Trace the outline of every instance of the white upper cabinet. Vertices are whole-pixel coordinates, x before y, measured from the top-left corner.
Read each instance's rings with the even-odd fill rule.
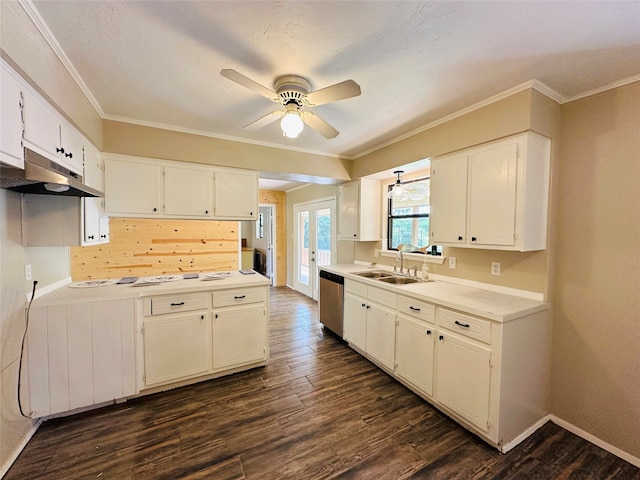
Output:
[[[24,168],[24,157],[22,143],[23,132],[22,109],[22,92],[21,85],[17,78],[10,72],[2,61],[0,71],[0,163],[22,169]]]
[[[177,218],[231,220],[256,220],[258,211],[258,172],[227,168],[222,168],[197,164],[131,157],[107,155],[105,159],[105,210],[107,214],[121,216],[147,218]]]
[[[468,161],[468,155],[452,156],[440,159],[431,160],[430,188],[431,192],[431,211],[430,216],[431,234],[431,244],[439,244],[464,243],[466,238],[467,183]]]
[[[380,224],[381,207],[380,190],[380,184],[378,180],[362,179],[355,182],[350,182],[340,186],[339,203],[338,238],[342,240],[376,241],[381,239]]]
[[[161,185],[162,179],[162,166],[156,162],[128,158],[126,159],[105,159],[105,209],[107,213],[116,215],[150,217],[158,217],[162,211]]]
[[[521,135],[445,157],[433,159],[431,163],[431,242],[436,244],[475,248],[527,251],[542,250],[546,248],[550,161],[550,139],[530,132]]]
[[[214,200],[215,218],[219,219],[242,220],[256,220],[258,213],[258,176],[256,171],[215,168],[214,179]]]
[[[27,88],[24,92],[24,105],[23,109],[24,127],[24,144],[36,152],[66,167],[73,172],[82,175],[83,171],[83,146],[85,141],[82,135],[63,119],[61,115],[36,94]]]
[[[164,213],[168,215],[212,217],[212,195],[213,173],[210,167],[201,167],[195,166],[164,166]]]
[[[109,243],[109,220],[104,211],[104,198],[87,197],[82,199],[83,205],[83,231],[82,235],[83,239],[82,245],[91,245]],[[83,180],[85,184],[102,192],[104,191],[104,165],[99,151],[92,144],[86,143],[84,150],[84,175]]]

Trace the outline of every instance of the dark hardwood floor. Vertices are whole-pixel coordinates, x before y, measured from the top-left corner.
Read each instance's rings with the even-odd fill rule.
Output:
[[[284,287],[271,290],[270,348],[272,357],[267,367],[138,399],[83,414],[44,422],[6,476],[6,480],[22,479],[222,479],[320,479],[329,478],[374,479],[428,478],[441,479],[610,479],[615,480],[640,479],[639,469],[551,423],[504,456],[439,412],[321,328],[317,320],[316,303]]]

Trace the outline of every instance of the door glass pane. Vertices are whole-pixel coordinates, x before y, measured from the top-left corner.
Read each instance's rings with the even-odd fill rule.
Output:
[[[317,240],[316,253],[317,266],[329,265],[331,262],[331,238],[332,234],[331,229],[331,208],[326,208],[317,210],[316,237]]]
[[[309,214],[308,210],[303,212],[299,212],[298,217],[298,243],[299,247],[298,256],[298,281],[307,286],[309,285]]]

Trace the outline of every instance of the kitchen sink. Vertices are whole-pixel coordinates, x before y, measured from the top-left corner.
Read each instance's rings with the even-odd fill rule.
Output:
[[[393,276],[389,276],[382,278],[378,278],[379,281],[392,284],[398,285],[402,285],[407,284],[416,283],[420,281],[419,279],[409,277]]]
[[[364,271],[362,272],[355,272],[354,274],[362,277],[369,278],[379,279],[391,277],[394,275],[392,274],[387,272],[381,271]]]

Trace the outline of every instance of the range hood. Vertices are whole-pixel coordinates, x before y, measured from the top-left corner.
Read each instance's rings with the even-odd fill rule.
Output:
[[[24,149],[24,170],[8,167],[0,167],[0,187],[23,193],[72,196],[81,197],[103,197],[103,193],[91,187],[84,185],[82,176],[75,173],[63,166],[29,149]]]

